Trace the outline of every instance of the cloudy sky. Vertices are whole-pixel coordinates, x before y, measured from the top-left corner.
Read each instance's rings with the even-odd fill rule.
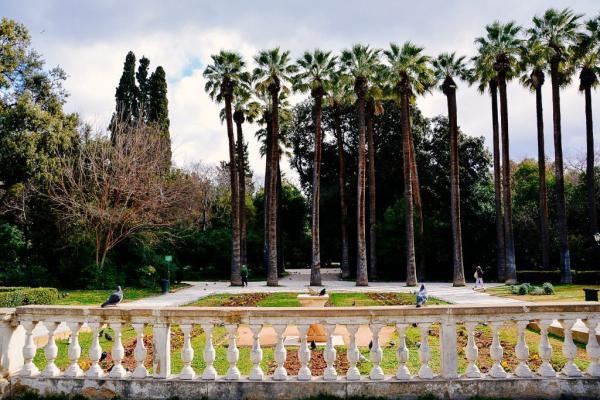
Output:
[[[172,143],[175,162],[182,166],[198,161],[214,163],[227,158],[227,138],[218,116],[218,109],[204,92],[203,70],[211,54],[221,49],[236,49],[249,61],[258,50],[276,46],[291,50],[295,58],[303,51],[317,47],[337,52],[358,42],[386,48],[390,42],[412,41],[425,47],[430,55],[453,50],[471,57],[474,52],[473,39],[484,34],[484,25],[497,19],[503,21],[514,20],[527,27],[533,15],[542,13],[548,7],[573,7],[575,11],[592,16],[600,11],[598,0],[564,1],[517,0],[491,1],[444,0],[402,1],[389,0],[299,1],[241,1],[63,0],[0,0],[0,14],[20,21],[30,29],[34,48],[43,54],[49,66],[60,65],[69,75],[66,86],[71,94],[66,109],[77,112],[96,127],[105,127],[114,108],[114,92],[121,73],[125,54],[132,49],[138,58],[144,55],[151,60],[151,68],[162,64],[168,76]],[[510,150],[512,159],[537,156],[534,96],[514,82],[509,85]],[[567,157],[575,160],[585,153],[584,101],[575,84],[562,92],[563,146]],[[459,124],[469,135],[485,136],[487,145],[491,145],[491,122],[489,98],[462,84],[458,92]],[[439,91],[419,99],[419,107],[430,117],[446,112],[445,99]],[[256,128],[247,128],[246,134],[250,142],[250,160],[256,175],[261,178],[265,170],[253,134]],[[546,84],[544,90],[547,155],[552,156],[550,85]],[[595,98],[595,126],[599,128],[599,99]],[[283,165],[290,175],[289,166]]]

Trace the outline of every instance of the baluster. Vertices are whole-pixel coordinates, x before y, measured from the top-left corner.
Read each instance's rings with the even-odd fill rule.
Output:
[[[68,326],[71,332],[70,341],[68,351],[68,355],[71,362],[68,368],[65,372],[64,375],[68,377],[79,377],[83,375],[83,372],[78,363],[78,361],[81,355],[81,349],[79,341],[79,332],[81,328],[82,324],[81,322],[69,322]]]
[[[518,340],[515,349],[516,356],[519,361],[519,363],[515,371],[515,375],[519,377],[525,378],[529,378],[534,376],[533,372],[532,372],[527,363],[529,356],[529,349],[525,339],[525,329],[529,323],[529,321],[517,321],[516,323],[518,331]]]
[[[47,377],[53,377],[58,376],[60,372],[59,368],[55,365],[55,360],[58,354],[58,348],[55,341],[55,332],[59,324],[58,322],[52,321],[44,321],[44,325],[45,325],[48,331],[48,342],[46,346],[44,351],[47,362],[46,368],[44,370],[43,375]]]
[[[193,360],[194,355],[194,351],[191,345],[191,340],[192,324],[181,324],[180,328],[183,333],[184,337],[184,343],[183,348],[181,354],[181,358],[184,365],[179,375],[179,379],[190,380],[196,376],[194,370],[191,365]]]
[[[371,371],[369,376],[371,380],[380,380],[384,379],[384,373],[380,365],[382,360],[383,352],[380,346],[379,341],[379,335],[383,325],[381,324],[371,324],[372,338],[372,346],[370,352],[370,358],[373,364]]]
[[[148,372],[144,364],[147,354],[147,350],[144,343],[144,330],[145,326],[144,323],[133,323],[132,326],[136,333],[136,345],[134,350],[134,354],[136,362],[136,367],[132,375],[135,378],[145,378],[148,376]]]
[[[100,365],[99,364],[100,356],[101,358],[102,349],[99,342],[99,331],[102,324],[99,322],[88,322],[88,325],[90,328],[92,336],[92,344],[89,350],[89,356],[91,360],[91,365],[86,374],[87,377],[94,378],[99,378],[104,376],[105,374]]]
[[[600,346],[597,341],[596,332],[597,326],[600,320],[594,318],[586,319],[585,323],[588,328],[588,342],[586,346],[586,350],[587,354],[591,361],[586,372],[590,375],[594,377],[600,377]]]
[[[465,322],[464,324],[467,331],[467,343],[465,347],[465,351],[466,357],[468,361],[468,365],[465,371],[465,376],[469,378],[481,378],[481,373],[477,365],[478,357],[478,348],[476,344],[474,336],[477,322]]]
[[[262,369],[260,365],[263,356],[263,352],[260,345],[260,335],[262,328],[262,324],[253,324],[249,326],[253,335],[253,346],[250,355],[251,360],[253,364],[253,367],[250,374],[249,379],[252,380],[260,381],[264,379],[264,374]]]
[[[575,323],[575,320],[559,320],[563,328],[564,335],[563,352],[562,350],[564,356],[567,360],[562,370],[563,374],[569,377],[579,377],[583,376],[581,370],[574,364],[574,360],[577,355],[577,348],[573,341],[572,334],[572,328]]]
[[[25,343],[22,350],[24,364],[19,374],[20,376],[29,377],[35,376],[39,374],[39,370],[33,362],[37,349],[33,339],[33,331],[39,322],[35,321],[29,321],[25,320],[20,322],[23,327],[25,331]]]
[[[114,323],[110,323],[110,327],[113,329],[114,335],[114,343],[111,352],[112,358],[114,363],[109,375],[111,377],[118,378],[122,378],[126,377],[127,373],[125,369],[122,365],[122,361],[125,355],[124,348],[122,344],[122,325],[119,321]]]
[[[229,342],[227,352],[227,359],[229,363],[229,367],[226,374],[226,380],[236,380],[240,379],[241,375],[239,370],[236,364],[239,359],[239,351],[237,347],[236,339],[238,327],[237,324],[227,324],[226,327],[229,335]]]
[[[442,377],[447,379],[458,378],[457,344],[457,338],[456,323],[453,321],[443,321],[440,326],[440,341],[441,363],[442,370],[441,373]]]
[[[336,327],[336,324],[327,324],[326,327],[327,336],[327,340],[326,347],[324,353],[324,358],[327,364],[327,366],[324,372],[324,380],[337,380],[337,373],[334,364],[335,364],[337,352],[333,344],[333,333]]]
[[[171,323],[158,322],[153,324],[152,328],[153,332],[153,377],[159,379],[168,379],[171,375],[171,348],[170,344],[171,340]]]
[[[310,359],[311,353],[308,347],[307,338],[307,333],[310,326],[305,324],[303,325],[298,325],[297,327],[299,331],[300,339],[300,347],[298,351],[298,354],[301,366],[298,373],[297,379],[301,381],[310,381],[312,377],[310,369],[308,366]]]
[[[398,349],[397,347],[396,354],[399,362],[399,366],[396,374],[396,378],[402,380],[410,379],[411,375],[409,370],[406,364],[409,359],[409,351],[406,345],[406,329],[408,326],[408,324],[397,324],[396,327],[398,332],[399,338]]]
[[[203,356],[206,366],[204,370],[202,375],[202,379],[207,380],[214,380],[217,378],[217,374],[216,370],[213,365],[216,357],[216,353],[213,344],[213,340],[212,335],[214,327],[213,324],[207,324],[202,324],[201,326],[205,334],[205,347],[203,352]]]
[[[420,345],[418,352],[421,364],[421,366],[418,372],[418,377],[425,379],[430,379],[434,376],[432,370],[428,364],[431,359],[431,352],[428,341],[428,336],[431,323],[422,323],[418,325],[420,330],[420,334],[421,338]]]
[[[349,368],[346,375],[347,380],[351,381],[360,380],[361,375],[359,370],[356,366],[359,360],[360,353],[356,344],[356,334],[359,328],[359,325],[347,325],[346,328],[349,333],[349,345],[347,349],[347,357],[349,364]]]
[[[507,375],[506,371],[502,367],[501,363],[503,355],[503,349],[500,342],[499,335],[499,329],[503,324],[503,322],[498,321],[494,321],[489,324],[493,336],[492,343],[490,347],[490,358],[494,361],[489,375],[494,378],[505,378]]]
[[[287,372],[284,366],[287,354],[284,344],[284,339],[283,334],[286,328],[286,325],[277,324],[273,326],[277,336],[277,343],[275,349],[274,357],[277,364],[277,367],[274,372],[273,379],[276,380],[287,380]]]
[[[551,324],[553,320],[539,320],[539,324],[541,331],[541,338],[540,343],[538,348],[538,352],[543,362],[536,372],[543,377],[555,377],[557,374],[553,367],[552,367],[550,363],[552,354],[552,348],[549,342],[548,337],[548,328]]]

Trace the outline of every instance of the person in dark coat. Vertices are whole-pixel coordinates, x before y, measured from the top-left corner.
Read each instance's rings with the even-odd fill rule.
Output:
[[[474,279],[475,277],[475,283],[474,290],[480,289],[484,291],[485,291],[483,280],[483,271],[479,265],[475,267]]]
[[[241,270],[242,286],[248,287],[248,280],[249,272],[246,264],[243,264]]]

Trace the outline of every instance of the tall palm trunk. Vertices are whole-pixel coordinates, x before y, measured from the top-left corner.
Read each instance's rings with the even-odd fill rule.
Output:
[[[377,267],[376,244],[376,178],[375,157],[374,132],[373,127],[374,109],[375,105],[373,99],[369,99],[367,106],[366,115],[366,120],[368,152],[369,184],[369,275],[372,280],[377,279]]]
[[[456,99],[456,85],[451,77],[447,77],[443,85],[443,91],[447,98],[449,125],[450,155],[451,215],[453,246],[453,286],[465,286],[465,281],[463,260],[460,212],[460,181],[459,177],[458,144],[457,112]]]
[[[498,112],[497,87],[497,83],[494,79],[489,82],[489,88],[491,97],[492,113],[493,139],[493,168],[494,178],[495,200],[495,215],[496,237],[497,267],[497,275],[500,282],[505,282],[506,260],[506,252],[504,238],[504,225],[502,205],[502,192],[501,169],[501,155]]]
[[[315,136],[312,185],[312,225],[311,229],[312,239],[312,258],[310,282],[310,286],[321,286],[321,274],[320,269],[321,265],[320,254],[320,186],[321,164],[321,150],[322,144],[321,129],[322,105],[323,87],[313,89],[312,93],[314,100]]]
[[[425,280],[426,275],[425,264],[426,261],[424,247],[425,247],[424,230],[424,224],[423,209],[421,197],[419,178],[416,160],[414,142],[414,138],[411,136],[410,147],[410,158],[411,172],[412,186],[416,216],[418,221],[418,233],[417,254],[419,254],[419,259],[417,265],[417,280],[420,281]]]
[[[241,265],[247,264],[247,248],[246,244],[247,238],[246,207],[245,199],[246,195],[245,186],[246,186],[245,177],[246,179],[245,170],[246,170],[244,154],[244,144],[242,126],[245,120],[243,111],[236,110],[233,115],[236,124],[237,132],[237,161],[239,190],[239,215],[240,237],[240,261]]]
[[[339,165],[339,173],[338,178],[340,202],[341,231],[342,249],[342,259],[341,264],[342,278],[347,278],[350,276],[349,255],[348,230],[348,216],[345,190],[346,180],[345,161],[345,157],[343,139],[341,128],[340,108],[337,104],[334,109],[335,127],[338,151]]]
[[[591,238],[598,231],[595,199],[594,156],[593,119],[592,108],[591,87],[596,81],[596,74],[589,68],[583,68],[580,77],[581,84],[579,88],[584,90],[585,102],[586,130],[587,153],[586,156],[586,182],[588,209],[588,220]]]
[[[405,204],[406,265],[407,272],[406,281],[406,286],[417,286],[416,265],[414,239],[413,204],[412,181],[412,176],[410,154],[411,131],[410,124],[410,106],[409,101],[410,89],[405,81],[401,85],[400,89],[401,95],[402,136],[403,144],[403,162],[404,182]]]
[[[231,276],[230,280],[232,286],[242,286],[240,259],[240,237],[239,214],[239,204],[238,183],[236,163],[236,149],[233,129],[232,112],[232,98],[233,84],[228,80],[224,80],[222,85],[225,93],[225,110],[229,148],[229,156],[230,160],[229,164],[231,191],[231,204],[232,246],[231,269]]]
[[[357,96],[359,125],[358,174],[357,201],[357,273],[356,286],[368,286],[367,254],[366,247],[365,205],[366,179],[365,156],[365,129],[365,98],[367,87],[367,82],[365,78],[357,77],[355,83],[355,89]]]
[[[516,283],[516,270],[513,229],[512,222],[512,194],[509,147],[508,117],[507,100],[506,81],[505,70],[501,69],[498,73],[499,82],[500,102],[501,137],[502,143],[502,161],[503,183],[502,191],[503,195],[504,217],[504,230],[506,258],[505,283]]]
[[[555,158],[556,201],[557,205],[557,209],[561,274],[561,283],[572,283],[570,261],[567,233],[566,204],[564,186],[564,174],[562,144],[560,104],[560,93],[559,82],[558,61],[551,61],[551,80],[553,108],[553,124],[554,136]]]
[[[285,272],[284,255],[284,244],[283,240],[282,219],[282,183],[280,163],[280,157],[281,151],[278,152],[277,167],[277,187],[276,191],[277,203],[277,223],[276,227],[277,243],[277,270],[280,277]]]
[[[270,205],[269,201],[271,188],[270,187],[273,161],[272,160],[272,147],[271,143],[272,129],[272,117],[270,112],[265,112],[264,118],[266,121],[266,138],[265,142],[266,146],[265,159],[266,160],[265,167],[264,196],[263,210],[264,218],[263,225],[264,223],[263,258],[263,267],[267,272],[269,269],[269,237],[268,233],[269,229],[269,209]]]
[[[542,98],[542,86],[544,82],[544,75],[542,71],[534,71],[532,74],[532,81],[534,82],[536,98],[537,137],[538,145],[538,164],[539,186],[539,207],[540,229],[542,256],[542,265],[544,269],[548,269],[550,265],[549,258],[549,252],[550,246],[549,242],[548,221],[547,189],[546,176],[545,152],[544,137],[543,109]]]
[[[269,89],[272,99],[272,112],[271,147],[272,167],[269,179],[269,185],[268,232],[268,250],[269,258],[268,262],[267,281],[268,286],[278,286],[277,252],[278,248],[277,237],[277,181],[279,164],[278,160],[279,156],[278,136],[279,132],[278,94],[280,89],[279,79],[274,76],[273,83],[269,84]]]

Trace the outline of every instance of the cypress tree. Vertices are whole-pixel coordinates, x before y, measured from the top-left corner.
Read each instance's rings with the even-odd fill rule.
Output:
[[[165,70],[159,65],[151,75],[149,81],[149,97],[148,118],[148,122],[155,124],[162,133],[165,141],[165,159],[168,165],[170,165],[171,156],[170,139],[169,127],[170,123],[168,113],[167,84]]]
[[[149,98],[150,98],[148,72],[150,60],[144,56],[139,60],[138,72],[137,70],[136,74],[136,78],[138,86],[138,94],[137,99],[139,108],[144,114],[142,117],[146,118],[147,117]]]
[[[137,89],[135,79],[135,70],[136,58],[133,52],[131,50],[127,55],[124,63],[123,72],[116,90],[115,96],[116,102],[116,109],[112,119],[111,126],[118,121],[131,122],[137,117],[138,106],[137,97]],[[114,136],[114,129],[111,128],[111,139],[114,143],[116,139]]]

